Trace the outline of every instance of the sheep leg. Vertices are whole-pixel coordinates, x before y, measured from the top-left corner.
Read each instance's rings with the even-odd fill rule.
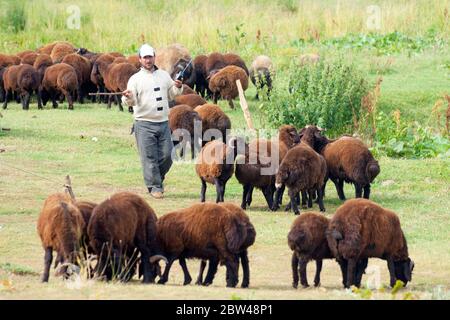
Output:
[[[190,143],[191,155],[191,160],[193,160],[195,156],[195,142],[193,138],[192,138]]]
[[[359,184],[355,183],[355,197],[358,198],[362,198],[362,186]]]
[[[185,258],[184,257],[180,257],[179,259],[179,263],[182,268],[184,276],[184,281],[183,285],[187,285],[191,283],[192,279],[190,275],[187,267]]]
[[[362,277],[368,264],[368,258],[366,258],[358,261],[356,269],[355,283],[355,287],[356,286],[359,288],[361,284]]]
[[[205,195],[207,187],[207,185],[204,179],[202,177],[201,179],[202,186],[201,189],[201,197],[200,201],[203,202],[205,202]]]
[[[29,109],[29,105],[31,96],[29,92],[25,92],[23,96],[22,94],[22,104],[23,110],[27,110]]]
[[[16,102],[16,103],[20,103],[21,102],[20,95],[18,92],[19,91],[13,91],[13,97]]]
[[[308,190],[308,208],[312,208],[313,202],[314,190]]]
[[[390,286],[393,287],[394,287],[396,282],[395,269],[394,261],[392,257],[389,257],[385,260],[387,260],[388,269],[390,274]]]
[[[56,100],[56,91],[54,90],[53,89],[50,93],[52,102],[52,106],[53,108],[57,108],[58,106],[58,104]]]
[[[290,202],[292,209],[295,215],[299,215],[300,214],[295,197],[296,197],[296,192],[289,190]]]
[[[247,200],[249,196],[249,193],[251,189],[251,185],[247,184],[246,184],[244,185],[243,186],[243,195],[242,199],[241,208],[245,210],[247,206]]]
[[[12,98],[11,97],[11,93],[8,89],[7,91],[6,89],[5,94],[3,106],[3,109],[6,109],[7,107],[8,99]]]
[[[198,276],[196,281],[196,285],[201,285],[203,281],[203,274],[204,270],[206,267],[207,261],[202,259],[201,262]]]
[[[108,96],[107,104],[107,108],[110,109],[111,109],[111,106],[113,97],[112,96]]]
[[[218,265],[219,262],[217,258],[211,258],[209,261],[209,265],[207,274],[203,283],[202,284],[202,285],[207,286],[213,283],[213,280],[215,275],[217,271]],[[236,283],[237,285],[237,280]]]
[[[40,89],[37,89],[36,92],[37,97],[38,109],[42,109],[42,94]]]
[[[119,110],[123,112],[124,110],[122,105],[121,100],[118,96],[114,96],[114,98],[116,102],[117,105],[118,103],[119,109]]]
[[[301,194],[301,198],[302,196],[301,202],[302,208],[306,209],[307,207],[307,199],[308,197],[306,192],[302,191]]]
[[[224,196],[226,188],[226,182],[221,182],[221,202],[224,202]]]
[[[216,188],[216,203],[223,202],[221,195],[222,195],[223,183],[217,178],[215,178],[214,181]]]
[[[343,179],[336,178],[338,179],[332,179],[332,180],[335,185],[338,195],[339,199],[343,201],[345,201],[346,200],[345,195],[343,189],[343,183],[344,183]]]
[[[48,282],[49,276],[50,267],[52,262],[53,256],[53,250],[51,247],[47,247],[45,250],[44,263],[44,271],[41,282]]]
[[[264,187],[262,190],[264,196],[269,208],[272,208],[273,206],[273,194],[271,197],[270,186],[268,187]]]
[[[225,264],[227,269],[226,274],[226,279],[227,287],[234,287],[237,285],[238,281],[238,275],[239,261],[237,256],[233,255],[230,259],[227,260]]]
[[[299,280],[299,260],[295,252],[293,252],[291,260],[291,266],[292,270],[293,282],[292,284],[293,288],[297,289]]]
[[[164,284],[168,281],[168,277],[170,270],[170,269],[172,265],[175,260],[175,258],[170,257],[169,259],[168,257],[168,262],[164,270],[164,272],[162,276],[160,278],[158,282],[158,284]]]
[[[247,194],[246,201],[247,206],[250,206],[252,202],[252,196],[254,187],[250,185],[249,188],[249,190]]]
[[[277,206],[281,206],[282,205],[282,201],[285,189],[285,185],[283,184],[280,189],[277,195]]]
[[[308,260],[304,258],[300,258],[299,261],[299,265],[300,281],[302,285],[304,288],[309,287],[309,285],[307,281],[307,272],[306,274]]]
[[[317,190],[318,196],[318,204],[321,212],[324,212],[325,210],[324,204],[323,201],[323,197],[324,197],[322,188],[319,187]]]
[[[218,98],[218,97],[217,93],[213,93],[213,100],[214,104],[217,104]]]
[[[230,100],[229,98],[228,102],[231,109],[234,109],[234,104],[231,98]]]
[[[320,285],[320,275],[322,268],[323,260],[321,259],[317,259],[316,262],[316,272],[314,280],[314,283],[315,287],[321,286]]]
[[[347,260],[343,259],[342,260],[338,260],[338,261],[341,271],[343,279],[343,283],[344,287],[346,287],[347,279]]]
[[[370,184],[368,184],[363,187],[364,191],[364,197],[365,199],[369,199],[370,195],[370,191],[371,187]]]
[[[351,288],[349,287],[355,284],[355,269],[357,261],[357,259],[353,258],[352,259],[348,259],[347,264],[347,277],[346,288]]]
[[[248,255],[247,250],[244,250],[240,255],[241,263],[243,271],[243,278],[241,286],[243,288],[248,288],[250,279],[250,273]]]

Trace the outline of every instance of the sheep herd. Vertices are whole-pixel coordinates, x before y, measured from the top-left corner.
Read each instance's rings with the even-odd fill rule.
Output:
[[[226,267],[226,286],[237,286],[239,263],[243,269],[242,287],[250,286],[250,264],[247,251],[255,242],[257,232],[245,210],[251,205],[254,188],[261,189],[269,210],[275,211],[280,208],[286,187],[289,199],[286,209],[300,215],[299,206],[311,208],[316,201],[321,212],[325,211],[325,187],[328,179],[334,183],[339,199],[344,201],[331,219],[318,212],[307,212],[296,218],[287,234],[288,245],[292,252],[292,286],[297,288],[299,280],[302,286],[307,287],[306,266],[311,259],[316,261],[315,287],[319,285],[323,259],[336,259],[341,269],[343,287],[359,286],[370,257],[375,257],[387,260],[391,287],[398,279],[405,283],[410,282],[414,265],[409,256],[406,242],[397,214],[369,200],[371,184],[380,171],[379,165],[365,145],[357,138],[345,136],[332,140],[327,138],[320,127],[308,126],[299,129],[287,124],[280,127],[277,138],[247,141],[243,137],[230,135],[231,120],[217,104],[219,98],[227,100],[231,108],[238,93],[236,80],[240,80],[243,90],[248,89],[249,77],[257,89],[257,99],[263,88],[270,94],[274,73],[272,62],[268,56],[257,56],[249,69],[242,58],[235,54],[218,52],[192,57],[183,45],[176,44],[157,50],[155,64],[169,73],[173,79],[183,78],[183,94],[170,102],[169,125],[174,134],[180,129],[184,132],[174,144],[181,144],[182,154],[189,143],[192,160],[196,157],[194,150],[198,149],[195,170],[201,182],[200,203],[158,217],[143,198],[133,193],[123,192],[112,195],[101,203],[81,202],[64,193],[52,194],[46,200],[38,220],[37,229],[45,251],[43,281],[48,281],[54,251],[56,251],[55,267],[59,265],[57,274],[66,277],[84,265],[89,275],[99,279],[128,281],[137,273],[144,283],[167,283],[172,263],[178,259],[184,275],[184,286],[192,282],[185,259],[202,259],[196,284],[211,285],[220,263]],[[118,52],[96,53],[60,40],[33,51],[29,50],[12,55],[0,54],[0,100],[5,108],[12,99],[22,103],[23,110],[29,109],[31,95],[36,93],[39,110],[51,99],[54,108],[65,99],[72,110],[75,102],[83,103],[88,93],[119,93],[125,90],[129,79],[140,67],[138,55],[126,57]],[[234,174],[243,189],[240,207],[225,200],[226,184]],[[117,95],[101,96],[92,95],[92,102],[115,103],[123,110]],[[354,184],[356,199],[346,201],[343,189],[344,182]],[[216,203],[206,202],[207,183],[216,187]],[[196,122],[201,123],[201,140],[195,140]],[[319,57],[313,56],[302,62],[314,63]],[[165,268],[161,273],[160,261],[165,261]],[[212,129],[219,135],[207,136]],[[96,264],[89,263],[94,256]]]

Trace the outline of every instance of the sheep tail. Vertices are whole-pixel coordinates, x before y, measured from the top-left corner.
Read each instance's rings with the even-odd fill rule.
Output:
[[[371,183],[380,172],[380,168],[378,162],[374,160],[370,161],[369,161],[366,167],[366,175]]]
[[[230,222],[229,226],[226,229],[225,233],[225,237],[227,241],[227,246],[230,251],[234,253],[237,253],[240,249],[246,238],[247,231],[244,225],[243,226],[237,218],[233,218]]]
[[[326,231],[326,235],[329,248],[332,253],[334,257],[338,257],[339,253],[338,252],[338,245],[339,241],[343,240],[343,237],[341,232],[335,229],[330,229]]]

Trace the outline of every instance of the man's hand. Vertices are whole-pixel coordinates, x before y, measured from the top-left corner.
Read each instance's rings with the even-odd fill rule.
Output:
[[[126,90],[122,92],[122,95],[126,97],[127,98],[131,98],[132,96],[132,91],[130,90]]]
[[[180,88],[182,87],[182,81],[178,80],[174,80],[174,83],[175,87]]]

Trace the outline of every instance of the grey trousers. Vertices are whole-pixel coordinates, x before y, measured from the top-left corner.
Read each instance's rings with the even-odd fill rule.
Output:
[[[134,121],[134,131],[142,165],[145,184],[151,192],[163,192],[163,182],[166,174],[169,170],[172,164],[171,154],[173,147],[173,143],[171,138],[171,134],[168,121],[159,123],[146,121]]]

